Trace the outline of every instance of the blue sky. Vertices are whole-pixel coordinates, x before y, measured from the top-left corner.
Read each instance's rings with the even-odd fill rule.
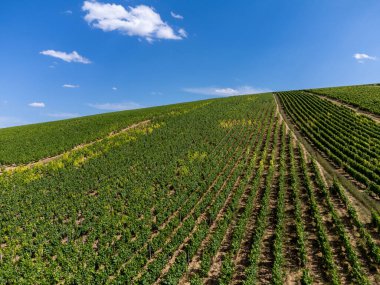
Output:
[[[380,1],[325,1],[276,1],[270,0],[220,1],[158,0],[143,1],[125,0],[85,1],[61,0],[49,1],[3,0],[0,12],[0,127],[47,121],[125,109],[129,109],[269,90],[280,90],[380,82]]]

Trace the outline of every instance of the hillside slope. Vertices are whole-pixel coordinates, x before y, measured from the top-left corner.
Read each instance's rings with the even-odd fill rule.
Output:
[[[117,132],[133,124],[146,120],[169,115],[198,105],[203,103],[197,102],[193,102],[164,106],[118,112],[90,116],[51,122],[0,129],[0,165],[7,165],[32,162],[40,159],[57,155],[73,148],[81,144],[88,143],[105,136],[113,132]]]
[[[371,112],[375,114],[380,115],[380,84],[370,84],[368,85],[362,85],[348,86],[328,88],[312,89],[310,91],[320,95],[328,96],[328,97],[339,100],[350,105],[358,107],[363,110]]]
[[[110,122],[125,118],[119,122],[117,132],[104,122],[98,130],[92,123],[92,134],[75,139],[81,144],[93,137],[92,142],[70,150],[64,143],[64,154],[48,161],[5,169],[0,177],[0,284],[243,284],[327,284],[378,284],[380,280],[380,220],[377,209],[377,176],[366,176],[369,170],[377,174],[378,166],[373,159],[363,173],[369,184],[353,179],[351,183],[354,190],[348,189],[336,174],[361,170],[347,158],[349,152],[362,154],[361,159],[367,160],[369,153],[378,154],[378,131],[370,121],[309,93],[285,92],[276,94],[262,94],[224,98],[133,112],[110,114]],[[341,143],[341,170],[325,168],[303,142],[304,138],[334,164],[334,141]],[[351,136],[344,120],[349,120],[359,131]],[[328,128],[339,124],[334,130],[336,138],[328,141],[324,133],[332,134]],[[362,149],[356,141],[360,134],[368,146]],[[42,158],[43,144],[34,146],[34,151],[41,150],[37,159]],[[58,154],[49,148],[48,155]],[[326,149],[320,149],[319,140]],[[103,119],[99,116],[87,120]],[[25,133],[30,134],[25,125]]]

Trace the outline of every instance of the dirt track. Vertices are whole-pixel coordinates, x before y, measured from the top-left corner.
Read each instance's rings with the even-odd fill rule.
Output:
[[[105,139],[105,138],[109,138],[130,130],[150,123],[150,120],[146,120],[140,122],[118,131],[114,131],[110,133],[106,136],[104,137],[88,143],[81,144],[76,146],[72,149],[60,154],[54,156],[41,159],[37,161],[33,162],[27,164],[2,166],[0,170],[0,176],[3,171],[9,171],[14,169],[18,167],[26,167],[30,168],[36,165],[46,164],[47,163],[54,160],[61,158],[64,154],[90,146],[97,142],[99,142]]]
[[[360,115],[366,116],[366,117],[371,119],[375,121],[376,123],[380,123],[380,116],[379,116],[367,111],[365,111],[359,108],[352,105],[346,103],[340,100],[334,99],[323,95],[312,93],[310,93],[317,96],[334,104],[339,106],[343,106],[350,109],[356,113]]]

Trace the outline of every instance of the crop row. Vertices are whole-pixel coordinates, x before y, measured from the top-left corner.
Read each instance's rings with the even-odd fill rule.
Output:
[[[359,260],[356,252],[351,243],[351,241],[347,233],[344,225],[333,204],[331,200],[329,191],[325,185],[315,161],[313,161],[313,169],[316,176],[316,182],[323,195],[328,206],[330,212],[340,240],[343,244],[344,249],[345,247],[346,254],[351,265],[352,274],[356,282],[362,284],[370,284],[362,268],[362,266]]]
[[[211,266],[214,262],[213,258],[219,249],[228,229],[236,222],[238,212],[237,211],[242,204],[242,199],[243,193],[250,192],[249,185],[253,177],[249,174],[254,172],[259,166],[256,164],[259,163],[258,158],[264,156],[262,152],[266,149],[265,145],[269,142],[269,138],[272,136],[272,132],[275,125],[272,123],[267,129],[263,131],[260,137],[260,143],[256,145],[255,151],[252,155],[250,164],[242,171],[239,182],[236,186],[238,195],[234,195],[234,203],[228,208],[227,212],[221,217],[221,221],[218,225],[215,233],[210,232],[211,237],[208,243],[205,243],[205,246],[200,255],[200,263],[201,265],[199,270],[191,275],[190,280],[192,283],[196,283],[198,279],[207,277]]]
[[[261,201],[261,206],[256,222],[256,226],[254,235],[249,255],[249,261],[250,265],[245,269],[245,273],[246,277],[245,284],[254,284],[257,277],[258,266],[260,251],[262,243],[262,239],[267,225],[267,221],[269,210],[269,203],[273,180],[275,172],[276,152],[277,152],[279,127],[278,129],[277,127],[274,142],[274,146],[272,150],[271,157],[269,164],[268,172],[265,183],[265,187],[263,197]]]
[[[338,87],[332,88],[314,89],[309,91],[317,94],[327,96],[344,102],[349,104],[374,113],[376,114],[380,114],[380,108],[379,99],[380,92],[378,84],[372,85],[366,85]]]
[[[308,137],[317,148],[323,152],[340,167],[341,167],[354,178],[367,186],[369,190],[376,194],[380,194],[380,180],[379,161],[378,134],[380,131],[379,127],[374,123],[371,125],[360,123],[360,119],[355,115],[317,97],[303,92],[284,92],[278,94],[286,112],[289,114],[293,121],[300,129],[304,135]],[[366,143],[368,147],[362,148]],[[328,123],[325,118],[329,119]]]
[[[276,129],[267,133],[267,139],[261,144],[257,144],[252,158],[248,164],[240,169],[241,173],[246,173],[243,178],[236,176],[235,182],[230,184],[231,192],[220,197],[224,204],[213,212],[211,223],[206,221],[198,230],[206,233],[195,234],[195,240],[187,240],[185,246],[181,247],[175,260],[166,265],[167,271],[153,284],[182,284],[188,281],[192,284],[208,284],[213,281],[222,284],[252,284],[263,281],[262,266],[269,266],[271,273],[271,281],[275,284],[283,284],[286,277],[287,260],[284,259],[285,252],[283,245],[285,238],[284,231],[286,215],[285,210],[285,193],[290,186],[294,205],[295,220],[297,235],[297,253],[300,261],[299,266],[302,284],[312,284],[316,273],[310,262],[314,259],[306,247],[305,240],[311,232],[304,227],[305,219],[302,207],[309,208],[322,256],[321,268],[327,268],[326,272],[321,271],[323,283],[329,281],[334,284],[341,284],[347,281],[362,284],[370,284],[368,277],[368,264],[358,252],[358,248],[352,244],[352,237],[355,237],[355,244],[366,240],[361,237],[349,236],[347,227],[331,200],[329,190],[325,183],[315,162],[310,163],[300,146],[295,147],[299,156],[295,159],[293,141],[286,133],[285,127],[277,125]],[[269,226],[274,228],[272,252],[273,258],[270,264],[262,263],[262,253],[267,251],[270,245],[262,243]],[[248,252],[247,263],[242,275],[236,262],[242,249]],[[271,197],[275,197],[275,220],[268,219],[272,212]],[[252,231],[251,241],[248,248],[244,249],[247,245],[241,241]],[[307,201],[302,201],[299,192],[302,186],[305,190]],[[348,271],[342,271],[342,261],[350,264]],[[325,220],[332,219],[333,227],[329,229]],[[248,224],[254,222],[254,228],[248,228]],[[290,179],[289,184],[285,181],[288,174]],[[260,162],[254,163],[257,157],[261,158]],[[339,239],[339,245],[331,241]],[[336,255],[342,249],[343,256]],[[143,281],[153,283],[154,279]],[[256,153],[261,148],[262,154]],[[273,131],[273,137],[268,137]]]
[[[240,249],[244,246],[242,242],[246,232],[249,221],[256,202],[257,204],[259,186],[261,180],[268,161],[270,143],[273,144],[273,138],[272,132],[268,132],[268,135],[263,146],[258,166],[251,175],[246,174],[250,176],[247,187],[249,194],[242,213],[238,218],[232,232],[229,249],[222,261],[219,275],[217,278],[221,284],[228,284],[231,280],[234,274],[236,257]]]
[[[201,196],[195,195],[194,204],[193,208],[184,207],[181,211],[181,219],[175,219],[167,229],[160,231],[160,234],[155,238],[155,242],[151,247],[154,252],[152,255],[142,259],[140,254],[135,257],[141,262],[135,263],[129,259],[128,263],[135,267],[124,267],[120,275],[121,280],[128,280],[128,278],[136,278],[136,276],[141,274],[141,280],[145,280],[147,282],[152,282],[154,279],[154,273],[159,274],[161,268],[165,265],[170,253],[176,248],[175,244],[180,245],[182,240],[187,234],[197,223],[202,214],[214,200],[216,195],[226,188],[224,184],[224,179],[234,172],[237,163],[230,163],[224,171],[222,175],[217,177],[217,180],[210,185],[204,193],[200,192]],[[235,152],[237,155],[245,151],[241,146],[241,143],[252,138],[252,134],[245,132],[245,133],[238,142],[238,146]],[[138,264],[144,265],[142,264],[148,263],[144,266],[143,270],[149,273],[149,275],[144,274],[140,271],[136,271]],[[192,205],[190,202],[185,205]]]
[[[136,130],[104,140],[89,147],[42,166],[0,176],[1,207],[0,224],[0,242],[1,246],[0,283],[35,283],[46,284],[63,282],[92,283],[98,284],[136,279],[140,272],[142,279],[148,267],[167,262],[171,245],[187,236],[190,227],[212,202],[218,190],[227,191],[227,186],[221,187],[241,155],[245,157],[251,152],[246,149],[257,139],[256,134],[266,129],[274,110],[274,103],[270,96],[258,96],[255,100],[245,97],[222,100],[172,116],[163,116],[141,130]],[[234,120],[235,124],[226,128],[219,124],[224,120]],[[80,157],[82,163],[73,163]],[[235,171],[230,176],[231,181],[235,176]],[[89,157],[90,152],[97,154]]]
[[[210,255],[210,250],[215,250],[226,227],[228,222],[232,216],[233,211],[236,207],[243,190],[241,176],[246,170],[248,168],[253,166],[250,162],[254,162],[253,158],[258,155],[257,151],[260,144],[257,140],[255,144],[244,152],[245,162],[240,164],[236,170],[234,175],[230,180],[224,181],[228,183],[225,187],[226,192],[224,194],[228,196],[219,195],[216,203],[208,211],[207,216],[210,223],[204,226],[210,230],[203,230],[198,228],[196,233],[194,235],[197,237],[189,239],[185,246],[188,253],[187,256],[190,260],[197,256],[201,255],[201,264],[203,271],[206,271],[207,265],[209,262],[208,256]],[[166,282],[175,280],[181,277],[186,267],[187,263],[177,262],[162,279]],[[267,126],[265,126],[258,137],[260,141],[262,141],[263,135],[266,131]],[[224,203],[222,207],[215,207],[219,203]],[[211,240],[206,237],[208,236],[212,236]],[[210,240],[212,243],[204,242]],[[201,249],[202,254],[198,254]],[[255,150],[255,154],[251,153]],[[225,207],[229,204],[228,208]]]

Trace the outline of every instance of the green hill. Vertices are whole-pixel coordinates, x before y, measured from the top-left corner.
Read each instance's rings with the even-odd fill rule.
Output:
[[[131,111],[120,112],[0,130],[0,159],[3,165],[0,175],[0,284],[298,284],[380,284],[380,204],[380,126],[374,121],[312,93],[303,91],[282,92],[231,97]]]
[[[194,102],[134,110],[110,113],[44,123],[22,126],[0,129],[0,160],[0,164],[6,165],[36,161],[42,158],[53,156],[61,153],[81,144],[90,142],[114,132],[121,130],[135,123],[156,118],[162,116],[177,112],[201,104],[198,102]]]

